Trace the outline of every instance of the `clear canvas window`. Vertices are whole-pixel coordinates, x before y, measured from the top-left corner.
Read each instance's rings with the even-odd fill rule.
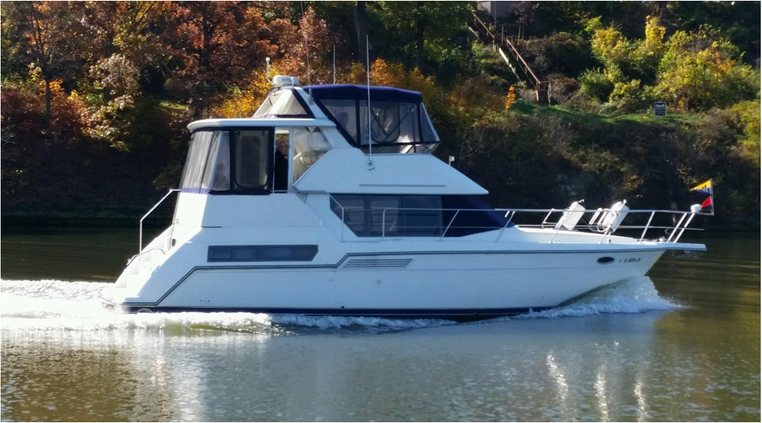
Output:
[[[307,127],[303,128],[295,128],[294,133],[293,182],[295,182],[315,163],[327,152],[332,148],[322,131],[316,127]]]
[[[200,131],[192,134],[189,148],[181,183],[181,189],[186,190],[200,189],[204,173],[206,163],[212,143],[214,132],[210,131]]]
[[[253,117],[312,117],[312,115],[299,100],[298,95],[292,91],[287,89],[273,90],[263,102],[255,113]]]

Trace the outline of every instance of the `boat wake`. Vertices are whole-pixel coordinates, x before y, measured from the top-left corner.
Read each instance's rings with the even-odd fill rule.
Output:
[[[87,282],[0,280],[2,331],[22,330],[49,331],[94,331],[128,329],[141,330],[196,330],[205,329],[275,335],[288,335],[307,332],[332,330],[368,332],[382,332],[453,325],[451,321],[435,319],[396,319],[361,317],[341,317],[337,316],[315,317],[300,315],[241,313],[169,313],[125,314],[105,309],[101,305],[100,294],[111,289],[112,284]],[[649,277],[626,280],[583,296],[562,307],[498,320],[513,320],[547,318],[575,317],[609,313],[638,313],[671,309],[677,307],[659,296]]]

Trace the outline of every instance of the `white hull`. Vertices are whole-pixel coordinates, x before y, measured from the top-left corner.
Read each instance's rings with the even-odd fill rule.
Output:
[[[311,314],[402,315],[436,315],[513,314],[528,310],[552,307],[597,288],[627,278],[642,275],[663,252],[649,252],[608,254],[616,258],[641,258],[639,263],[606,268],[596,263],[601,253],[570,253],[558,258],[556,254],[486,254],[362,256],[363,260],[393,260],[399,263],[411,260],[406,269],[365,268],[357,270],[343,268],[345,263],[333,268],[260,268],[234,265],[228,268],[200,267],[191,272],[158,302],[132,307],[160,307],[164,310],[223,310],[228,309],[270,312],[291,312]]]
[[[644,239],[657,211],[630,211],[623,201],[595,213],[578,226],[586,211],[579,201],[564,210],[494,210],[481,198],[489,192],[430,153],[440,140],[428,117],[420,93],[388,88],[339,85],[303,88],[282,86],[273,90],[252,119],[210,119],[190,123],[192,138],[172,226],[147,246],[139,252],[116,283],[112,303],[129,311],[234,311],[373,316],[431,316],[463,318],[491,317],[553,307],[598,288],[629,278],[643,276],[666,250],[705,251],[704,245],[676,243],[697,212],[679,212],[669,238],[652,241]],[[639,239],[613,235],[630,212],[648,221]],[[520,212],[547,214],[539,229],[514,226],[512,220]]]
[[[609,237],[610,243],[600,243],[600,236],[572,231],[509,228],[456,238],[359,239],[346,232],[336,214],[315,212],[309,207],[313,202],[319,212],[322,200],[300,201],[296,195],[284,194],[274,197],[203,198],[207,210],[217,201],[224,202],[226,210],[258,209],[256,202],[268,200],[270,206],[288,208],[292,222],[301,222],[300,226],[274,227],[266,221],[283,219],[283,213],[260,214],[259,225],[253,228],[254,220],[241,227],[225,227],[203,220],[194,225],[176,224],[146,247],[139,261],[135,258],[116,284],[114,302],[128,311],[238,311],[337,315],[486,317],[554,307],[592,290],[629,278],[643,276],[666,250],[704,250],[701,245],[638,241],[629,238]],[[311,261],[231,262],[209,262],[209,247],[217,245],[288,245],[309,244],[317,246],[317,252]],[[181,203],[201,200],[200,195],[181,194]],[[238,202],[238,207],[227,207],[231,201]],[[224,221],[228,219],[224,214],[215,218]]]

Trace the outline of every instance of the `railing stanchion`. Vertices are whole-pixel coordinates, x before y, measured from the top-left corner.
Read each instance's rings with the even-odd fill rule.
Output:
[[[688,226],[695,215],[695,213],[691,213],[690,216],[683,226],[680,232],[677,236],[673,242],[676,244]]]
[[[655,211],[652,211],[648,221],[641,236],[639,240],[639,242],[642,242],[643,241],[647,231],[649,228],[651,222],[655,214]]]
[[[460,209],[457,209],[453,217],[446,228],[443,232],[440,238],[440,242],[442,240],[456,218],[460,211]]]
[[[505,217],[507,218],[506,224],[503,227],[499,233],[497,238],[495,242],[499,241],[503,233],[508,226],[512,220],[513,216],[515,215],[515,211],[510,211],[510,210],[506,213]]]
[[[382,212],[382,239],[385,238],[385,215],[388,208],[384,208],[384,209]]]
[[[675,234],[682,224],[687,214],[688,213],[683,213],[682,217],[681,218],[678,222],[676,226],[674,227],[672,232],[667,240],[667,242],[672,242],[672,239]]]

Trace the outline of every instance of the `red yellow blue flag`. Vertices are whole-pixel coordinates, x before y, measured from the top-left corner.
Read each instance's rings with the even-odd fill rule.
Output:
[[[692,190],[690,191],[696,191],[704,194],[711,195],[712,195],[712,181],[711,179],[690,189]]]

